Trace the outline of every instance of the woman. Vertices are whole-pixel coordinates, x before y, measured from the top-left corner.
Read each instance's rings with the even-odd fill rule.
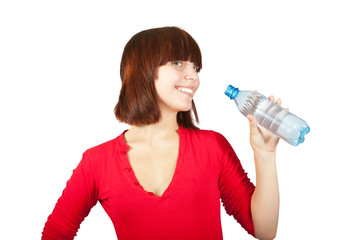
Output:
[[[199,130],[194,123],[194,118],[198,123],[198,118],[193,97],[199,87],[198,73],[202,66],[200,49],[195,41],[187,32],[175,27],[166,27],[142,31],[131,38],[124,49],[120,69],[122,84],[118,103],[115,108],[115,114],[118,120],[131,126],[129,130],[122,133],[119,137],[88,150],[84,154],[45,225],[42,239],[73,239],[82,221],[89,213],[92,207],[99,201],[113,222],[118,239],[222,239],[220,215],[220,198],[228,214],[232,215],[249,234],[261,239],[271,239],[275,237],[278,222],[279,198],[275,160],[275,152],[279,138],[264,130],[259,129],[253,116],[249,115],[250,131],[250,142],[254,152],[257,185],[256,189],[248,178],[231,146],[223,136],[213,131]],[[282,104],[279,99],[276,104]]]

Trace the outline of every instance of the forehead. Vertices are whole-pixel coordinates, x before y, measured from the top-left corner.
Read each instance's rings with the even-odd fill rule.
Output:
[[[160,64],[161,65],[165,64],[170,61],[176,61],[180,60],[183,61],[189,61],[193,63],[198,66],[202,66],[201,57],[201,53],[200,49],[198,45],[192,37],[187,33],[183,31],[171,31],[171,32],[157,36],[156,40],[158,40],[153,44],[157,47],[153,48],[153,50],[158,52],[154,54],[159,56]]]

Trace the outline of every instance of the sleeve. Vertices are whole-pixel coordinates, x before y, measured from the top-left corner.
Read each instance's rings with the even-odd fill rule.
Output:
[[[233,149],[227,140],[221,134],[217,134],[217,138],[221,162],[220,167],[219,181],[220,197],[227,213],[235,218],[247,232],[253,236],[255,236],[251,212],[251,200],[255,187],[248,177]]]
[[[88,214],[93,206],[96,205],[98,193],[92,171],[90,160],[87,152],[85,152],[79,164],[68,181],[64,190],[63,191],[61,196],[58,200],[52,213],[48,218],[42,233],[42,240],[55,239],[73,239],[76,235],[81,223]]]

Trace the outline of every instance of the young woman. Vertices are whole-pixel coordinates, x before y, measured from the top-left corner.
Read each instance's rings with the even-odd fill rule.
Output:
[[[275,237],[277,229],[279,206],[279,196],[275,160],[276,146],[280,138],[258,127],[253,116],[248,116],[250,127],[250,143],[254,152],[257,187],[251,183],[234,151],[226,139],[220,134],[213,131],[199,130],[194,123],[194,119],[199,122],[193,98],[199,87],[199,72],[202,66],[200,49],[192,37],[186,32],[176,27],[166,27],[142,31],[131,38],[124,49],[120,67],[122,86],[118,102],[115,108],[115,114],[118,120],[131,125],[129,129],[116,138],[86,151],[80,163],[74,171],[44,228],[42,239],[73,239],[82,221],[89,213],[92,207],[99,201],[113,222],[118,239],[222,239],[222,233],[220,217],[220,199],[228,214],[233,216],[248,233],[260,239],[271,239]],[[281,104],[279,99],[276,104]]]

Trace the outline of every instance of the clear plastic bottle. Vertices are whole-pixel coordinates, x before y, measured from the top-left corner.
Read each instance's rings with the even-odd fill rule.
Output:
[[[306,122],[270,100],[261,94],[253,91],[241,91],[229,84],[224,93],[232,100],[234,100],[238,108],[243,115],[246,116],[250,114],[254,116],[258,124],[284,140],[290,144],[296,146],[304,141],[304,136],[311,131]]]

